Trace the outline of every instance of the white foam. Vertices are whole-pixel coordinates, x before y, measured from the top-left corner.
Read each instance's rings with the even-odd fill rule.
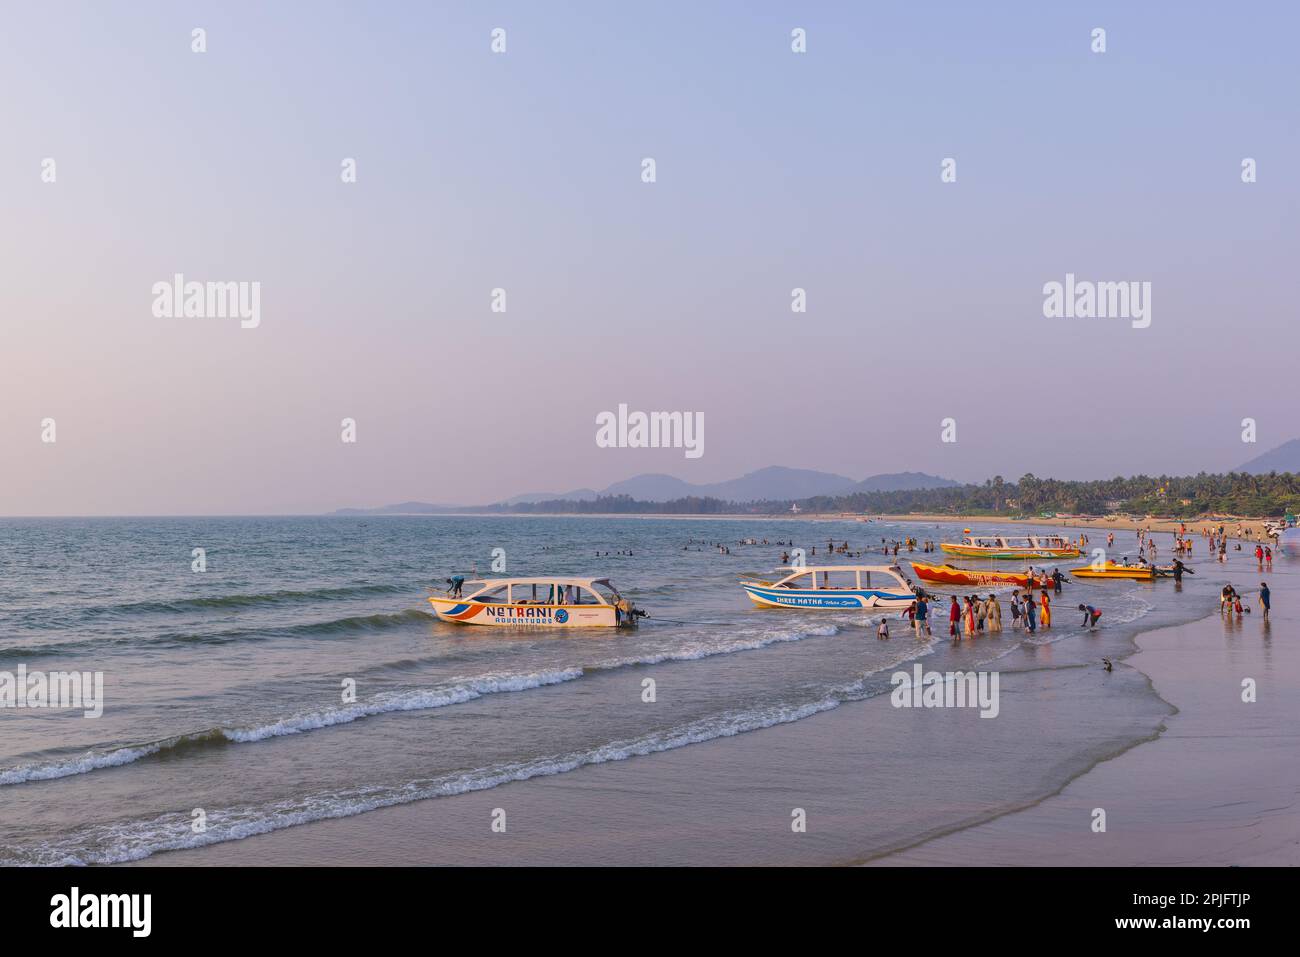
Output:
[[[584,672],[579,667],[562,670],[529,674],[490,674],[471,678],[453,679],[453,683],[437,688],[379,694],[368,701],[340,708],[297,714],[272,723],[248,728],[220,728],[210,731],[179,735],[151,743],[100,753],[90,753],[69,761],[42,765],[24,765],[0,771],[0,785],[49,780],[127,764],[177,745],[219,735],[232,742],[247,743],[349,723],[366,717],[393,712],[433,709],[466,702],[488,694],[526,690],[580,678]]]
[[[613,742],[585,751],[484,768],[402,786],[360,789],[339,794],[327,793],[255,807],[208,811],[206,832],[193,834],[188,816],[171,814],[143,821],[105,825],[82,832],[80,840],[107,845],[102,851],[70,846],[70,840],[42,843],[20,858],[0,859],[0,865],[80,865],[120,863],[144,858],[161,851],[191,848],[236,840],[322,819],[352,816],[383,807],[489,789],[507,783],[568,772],[589,765],[624,760],[795,721],[835,708],[861,691],[864,682],[860,680],[809,703],[773,705],[749,711],[730,712],[626,741]]]

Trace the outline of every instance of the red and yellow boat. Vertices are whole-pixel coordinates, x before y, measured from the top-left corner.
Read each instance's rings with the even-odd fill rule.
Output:
[[[917,579],[930,584],[964,586],[985,586],[1014,585],[1023,588],[1031,587],[1031,576],[1027,573],[985,571],[961,568],[947,564],[935,565],[912,560],[910,563]],[[1052,578],[1043,575],[1032,587],[1052,587]]]

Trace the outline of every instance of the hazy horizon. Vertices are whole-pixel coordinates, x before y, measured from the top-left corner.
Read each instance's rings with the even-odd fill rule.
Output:
[[[778,464],[850,477],[915,470],[965,482],[1025,475],[1071,479],[1227,471],[1296,437],[1297,123],[1294,6],[1134,8],[1122,3],[978,10],[956,2],[887,7],[663,3],[650,11],[591,3],[278,6],[69,3],[5,8],[0,60],[6,149],[0,153],[0,247],[8,272],[0,293],[0,516],[313,514],[409,501],[480,505],[526,493],[598,488],[650,471],[707,484]],[[619,406],[703,415],[703,451],[599,447],[596,416]],[[1122,318],[1045,318],[1044,283],[1150,282],[1150,327]],[[197,282],[260,283],[260,319],[156,317],[154,285],[178,275]],[[791,313],[793,288],[806,289],[807,313]],[[791,52],[792,29],[806,29],[807,53]],[[356,420],[356,443],[341,442],[342,419]],[[192,52],[192,29],[206,30],[206,53]],[[491,51],[493,29],[506,30],[507,52]],[[1104,54],[1089,49],[1096,27],[1107,30]],[[944,159],[956,159],[956,182],[940,181]],[[656,182],[642,182],[643,158],[656,160]],[[340,179],[346,158],[356,158],[356,183]],[[496,288],[509,297],[504,314],[489,308]],[[1257,182],[1242,182],[1244,159],[1257,162]],[[1242,441],[1243,419],[1256,422],[1256,443]]]

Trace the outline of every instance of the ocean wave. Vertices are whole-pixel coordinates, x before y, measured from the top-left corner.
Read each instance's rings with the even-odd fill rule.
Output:
[[[576,679],[583,675],[581,668],[531,674],[491,674],[465,679],[455,679],[442,687],[382,693],[367,701],[336,708],[300,713],[275,721],[250,727],[214,728],[180,734],[158,740],[97,753],[88,753],[67,761],[26,765],[0,770],[0,786],[55,779],[128,764],[161,752],[233,743],[248,743],[330,727],[385,713],[434,709],[466,702],[488,694],[521,691]]]
[[[414,623],[433,623],[437,618],[432,612],[421,608],[411,608],[398,612],[355,616],[289,625],[231,629],[206,633],[167,632],[150,636],[124,636],[112,638],[76,639],[52,644],[19,646],[0,648],[0,660],[47,657],[85,651],[98,651],[108,647],[180,647],[194,645],[219,645],[244,641],[258,641],[276,637],[305,637],[371,633],[408,626]]]
[[[65,606],[58,609],[40,608],[26,612],[25,617],[43,619],[54,611],[86,618],[139,614],[174,614],[197,610],[253,607],[267,605],[325,601],[337,601],[376,595],[407,593],[419,589],[419,585],[370,584],[304,589],[286,589],[256,593],[184,597],[136,602],[127,602],[83,607]]]
[[[231,728],[219,727],[181,734],[103,752],[91,752],[66,761],[24,765],[0,770],[0,786],[55,779],[125,765],[161,752],[232,743],[248,743],[340,725],[384,713],[434,709],[474,700],[487,694],[528,690],[582,678],[585,674],[678,661],[688,661],[764,648],[773,644],[836,634],[841,630],[835,624],[747,637],[719,645],[691,645],[593,664],[568,666],[538,673],[516,674],[494,674],[457,678],[435,688],[381,693],[368,701],[342,707],[298,713],[282,719],[250,727]],[[900,647],[900,662],[931,653],[931,644]],[[897,666],[896,662],[877,669]]]
[[[779,704],[751,710],[726,713],[632,739],[607,743],[591,749],[467,771],[401,785],[316,794],[260,806],[209,811],[206,832],[193,834],[189,815],[169,814],[148,820],[90,827],[64,839],[42,843],[16,857],[0,860],[0,866],[111,864],[143,859],[161,851],[191,848],[236,840],[318,820],[352,816],[383,807],[489,789],[503,784],[564,773],[586,766],[651,754],[796,721],[834,708],[861,691],[865,678],[818,699],[800,704]]]

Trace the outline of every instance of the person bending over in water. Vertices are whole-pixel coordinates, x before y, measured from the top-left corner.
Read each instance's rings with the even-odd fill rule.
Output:
[[[1090,605],[1080,604],[1077,609],[1085,613],[1082,625],[1090,629],[1095,628],[1098,620],[1103,613]]]

